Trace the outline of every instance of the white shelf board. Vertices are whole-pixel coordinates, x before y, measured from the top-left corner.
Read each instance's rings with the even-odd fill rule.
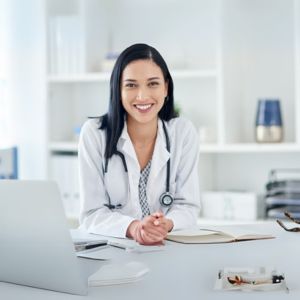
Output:
[[[176,79],[195,78],[214,78],[217,76],[217,72],[215,69],[201,70],[185,69],[179,70],[179,69],[177,70],[170,70],[170,72],[173,78]]]
[[[98,73],[72,74],[54,74],[48,75],[48,82],[53,83],[64,83],[87,82],[107,82],[110,80],[111,72],[100,72]],[[215,78],[217,75],[217,71],[213,69],[211,70],[199,70],[185,69],[179,70],[170,70],[171,74],[174,79],[200,78]]]
[[[76,74],[69,74],[49,75],[48,78],[48,82],[53,83],[65,83],[86,82],[109,82],[111,73],[107,72],[103,72],[101,73],[96,73]]]
[[[78,143],[76,142],[71,142],[65,141],[67,142],[54,142],[50,143],[49,148],[50,151],[70,152],[77,152],[78,148]]]
[[[200,153],[204,154],[241,153],[295,153],[300,152],[300,145],[292,143],[272,144],[258,144],[252,143],[254,144],[230,144],[226,145],[212,144],[200,144]],[[62,142],[54,142],[50,143],[49,149],[52,151],[63,151],[61,152],[68,151],[77,152],[78,148],[78,143],[71,141],[66,141]]]
[[[235,144],[200,144],[200,153],[217,153],[215,154],[222,153],[295,153],[300,152],[300,145],[293,143],[264,144],[250,143],[239,143]]]

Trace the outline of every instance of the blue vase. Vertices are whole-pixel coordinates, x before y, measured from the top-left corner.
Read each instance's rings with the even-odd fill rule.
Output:
[[[280,100],[276,99],[260,99],[258,102],[256,120],[256,141],[260,143],[271,143],[282,142],[283,138],[283,126],[281,112],[280,104]]]

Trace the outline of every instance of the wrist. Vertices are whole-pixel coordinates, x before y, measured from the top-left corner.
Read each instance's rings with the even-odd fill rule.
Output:
[[[140,221],[139,220],[135,220],[131,222],[128,227],[126,233],[126,237],[130,238],[134,238],[135,236],[136,229]]]
[[[167,223],[166,226],[167,224],[167,230],[168,232],[172,231],[172,230],[174,226],[174,224],[172,220],[170,219],[166,219]]]

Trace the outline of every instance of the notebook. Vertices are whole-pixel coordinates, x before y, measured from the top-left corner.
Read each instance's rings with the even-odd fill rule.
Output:
[[[85,274],[81,268],[79,260],[76,255],[73,243],[71,238],[57,184],[49,181],[30,181],[8,180],[0,180],[0,281],[73,294],[86,295],[88,290],[88,274]]]
[[[224,243],[251,240],[270,239],[275,237],[268,234],[264,234],[256,233],[240,228],[237,226],[220,226],[216,227],[210,227],[188,230],[180,230],[172,232],[167,235],[167,240],[188,244],[197,244],[220,243]]]

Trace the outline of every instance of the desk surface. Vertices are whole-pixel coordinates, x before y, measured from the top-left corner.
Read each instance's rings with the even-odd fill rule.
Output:
[[[189,245],[167,242],[164,251],[148,253],[128,253],[121,249],[111,248],[114,260],[128,261],[132,260],[144,262],[151,270],[141,281],[129,284],[89,288],[89,294],[85,297],[76,296],[5,283],[0,283],[0,291],[1,299],[20,299],[24,300],[45,299],[95,299],[99,300],[120,299],[128,300],[141,299],[145,300],[152,299],[186,299],[190,300],[199,299],[261,299],[299,299],[300,295],[299,270],[300,233],[289,233],[284,231],[276,224],[269,224],[248,225],[244,227],[256,232],[267,233],[275,235],[276,239],[223,244],[195,245]],[[277,292],[253,292],[249,293],[237,291],[231,292],[220,292],[213,289],[218,270],[227,267],[258,267],[261,266],[272,267],[285,274],[287,283],[290,290],[289,294],[281,291]],[[84,264],[89,267],[101,266],[104,262],[84,260]]]

